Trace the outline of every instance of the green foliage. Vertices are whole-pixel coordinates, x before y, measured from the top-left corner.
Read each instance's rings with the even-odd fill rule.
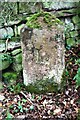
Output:
[[[54,78],[49,79],[48,77],[47,79],[43,80],[38,80],[34,83],[33,84],[29,84],[26,88],[26,90],[32,93],[34,92],[35,93],[39,93],[37,94],[43,93],[52,92],[56,92],[57,93],[59,89],[57,88],[59,88],[58,84],[54,82]]]
[[[47,26],[50,27],[53,25],[58,25],[58,23],[61,24],[61,21],[55,17],[55,16],[48,12],[45,12],[41,11],[37,13],[28,18],[27,19],[27,23],[26,23],[28,27],[33,28],[41,28],[44,26],[41,26],[39,21],[38,20],[39,17],[43,17],[43,21],[40,21],[46,23]]]
[[[80,85],[80,69],[79,67],[76,75],[75,74],[74,80],[76,80],[76,87],[78,88]]]
[[[12,84],[16,83],[17,78],[17,74],[14,72],[7,72],[3,74],[4,82],[7,84]]]
[[[13,117],[12,116],[9,110],[7,110],[7,115],[6,120],[12,120]]]
[[[16,85],[12,85],[8,86],[8,88],[10,91],[15,93],[16,94],[20,93],[21,89],[22,89],[22,85],[19,83]]]
[[[10,54],[11,53],[5,53],[0,55],[0,59],[2,62],[5,61],[10,61],[8,62],[12,63],[12,58]]]
[[[19,100],[18,105],[18,109],[21,111],[19,112],[23,112],[23,108],[21,102]]]
[[[75,39],[73,38],[70,38],[66,39],[67,46],[71,46],[70,47],[75,45],[76,43],[75,44]]]
[[[80,66],[80,58],[76,60],[75,63],[75,64]]]

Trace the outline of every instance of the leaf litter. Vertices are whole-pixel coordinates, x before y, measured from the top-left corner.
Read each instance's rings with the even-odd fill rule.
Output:
[[[17,119],[17,118],[23,120],[27,119],[28,120],[79,120],[80,118],[80,116],[78,119],[80,108],[80,87],[76,89],[75,83],[74,79],[73,79],[76,74],[78,69],[78,65],[75,64],[75,60],[80,57],[79,51],[80,47],[78,45],[77,47],[73,47],[69,50],[66,50],[65,61],[66,59],[66,69],[67,69],[69,73],[66,75],[69,76],[64,79],[67,81],[68,81],[64,90],[64,91],[56,93],[52,93],[40,94],[29,93],[23,89],[21,92],[16,94],[16,93],[10,91],[6,85],[4,83],[4,88],[0,93],[0,120],[7,118],[6,119],[10,118]]]

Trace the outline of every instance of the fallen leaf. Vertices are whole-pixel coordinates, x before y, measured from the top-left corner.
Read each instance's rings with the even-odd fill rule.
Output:
[[[54,115],[59,114],[60,114],[62,110],[59,108],[58,108],[54,110]]]

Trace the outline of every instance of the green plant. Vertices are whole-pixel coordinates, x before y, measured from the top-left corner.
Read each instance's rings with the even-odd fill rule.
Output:
[[[77,73],[74,77],[74,80],[76,80],[76,87],[78,88],[80,85],[80,68],[78,68]]]
[[[18,85],[12,85],[8,86],[8,88],[10,91],[15,93],[16,94],[20,93],[20,92],[22,88],[20,83],[16,84]]]
[[[76,60],[75,59],[75,64],[80,66],[80,58]]]
[[[3,53],[5,54],[1,54],[0,59],[2,62],[5,61],[10,61],[8,62],[12,63],[12,58],[10,54],[11,53]]]
[[[13,118],[12,115],[8,109],[7,111],[7,115],[6,120],[11,120]]]
[[[21,111],[19,112],[23,112],[23,108],[21,102],[19,100],[18,105],[18,109]]]

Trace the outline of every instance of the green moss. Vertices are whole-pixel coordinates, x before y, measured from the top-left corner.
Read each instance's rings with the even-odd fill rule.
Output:
[[[20,36],[14,36],[16,37],[12,37],[11,40],[11,41],[16,42],[20,42]]]
[[[16,49],[12,51],[12,55],[15,55],[21,52],[21,49]]]
[[[13,59],[14,63],[19,64],[23,63],[22,62],[22,53],[19,54],[14,56]],[[15,52],[17,52],[16,50]]]
[[[12,68],[15,72],[20,73],[22,70],[22,64],[19,64],[13,63]]]
[[[59,87],[57,83],[54,82],[54,78],[50,79],[47,78],[46,80],[41,80],[34,82],[36,83],[30,84],[26,87],[28,89],[26,90],[32,93],[36,93],[40,94],[41,93],[54,92],[58,92],[58,87]]]
[[[22,53],[20,53],[16,55],[13,57],[13,62],[12,69],[17,72],[18,72],[19,74],[22,69]],[[22,50],[19,49],[18,51],[14,51],[14,54]]]
[[[8,53],[0,53],[0,70],[3,70],[9,67],[12,62],[12,58],[10,54]]]
[[[3,78],[5,83],[10,84],[12,84],[16,83],[17,78],[17,76],[18,78],[17,73],[13,72],[5,72],[7,73],[3,73]]]
[[[43,27],[42,23],[44,23],[49,27],[54,26],[52,25],[57,25],[62,23],[60,20],[53,15],[51,13],[47,12],[40,11],[40,12],[33,15],[28,18],[27,19],[27,23],[26,23],[28,27],[33,28],[42,28]],[[40,22],[41,16],[43,18],[42,21],[41,20]],[[39,23],[41,22],[41,24]]]

